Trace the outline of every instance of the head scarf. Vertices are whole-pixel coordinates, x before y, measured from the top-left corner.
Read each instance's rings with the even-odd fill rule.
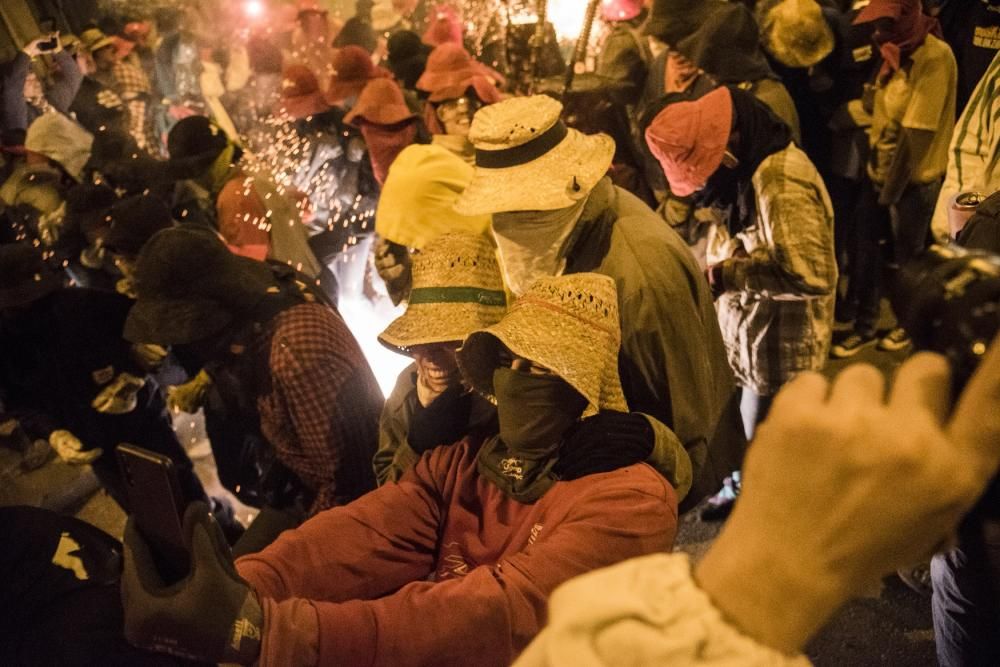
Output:
[[[788,146],[792,139],[788,126],[750,93],[734,87],[730,87],[734,108],[734,129],[739,135],[739,141],[734,153],[740,163],[734,168],[722,166],[709,179],[705,187],[695,196],[699,206],[721,210],[731,234],[737,234],[753,224],[756,216],[756,199],[752,183],[752,177],[764,159]]]
[[[876,31],[875,38],[880,47],[883,63],[879,75],[879,80],[884,82],[902,66],[903,60],[923,44],[929,33],[942,38],[941,27],[937,19],[925,14],[920,0],[872,0],[868,7],[859,15],[859,19],[868,22],[884,18],[892,19],[892,25],[884,31],[880,29]]]

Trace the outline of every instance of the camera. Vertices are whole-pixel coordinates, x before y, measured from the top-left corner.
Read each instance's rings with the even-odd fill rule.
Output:
[[[890,300],[900,324],[911,335],[915,350],[936,352],[946,357],[952,369],[952,396],[957,397],[975,371],[1000,328],[1000,257],[983,251],[969,250],[956,246],[934,245],[919,257],[895,270],[890,279]],[[1000,482],[996,477],[977,508],[991,517],[1000,517]]]

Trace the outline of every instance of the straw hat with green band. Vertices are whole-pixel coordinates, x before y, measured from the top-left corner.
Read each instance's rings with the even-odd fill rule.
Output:
[[[464,340],[469,332],[491,326],[500,320],[506,311],[506,296],[494,246],[485,236],[466,234],[446,234],[433,240],[414,256],[412,269],[413,283],[406,312],[388,326],[378,339],[390,350],[409,355],[413,346]]]
[[[618,357],[621,338],[616,284],[610,277],[590,273],[538,279],[512,306],[506,316],[497,324],[470,334],[458,354],[458,362],[464,376],[479,393],[494,401],[493,374],[499,363],[501,344],[515,354],[550,370],[581,393],[589,403],[582,416],[590,416],[602,410],[628,411],[619,376]]]

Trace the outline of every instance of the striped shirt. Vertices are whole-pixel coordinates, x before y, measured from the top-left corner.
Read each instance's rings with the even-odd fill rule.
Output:
[[[1000,53],[994,59],[974,91],[969,103],[960,117],[951,140],[947,173],[934,214],[932,225],[935,236],[941,239],[947,238],[949,233],[948,216],[950,201],[955,195],[969,191],[977,191],[988,195],[1000,189],[1000,170],[996,167],[1000,158]]]

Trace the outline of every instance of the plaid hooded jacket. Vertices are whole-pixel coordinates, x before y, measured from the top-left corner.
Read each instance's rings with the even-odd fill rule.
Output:
[[[749,258],[732,263],[725,277],[728,290],[717,303],[720,325],[731,365],[739,384],[762,395],[774,394],[798,372],[821,369],[827,357],[832,333],[834,298],[838,275],[834,249],[832,204],[821,177],[804,152],[792,144],[761,162],[752,180],[757,206],[757,223],[737,236]],[[730,243],[730,256],[737,245]]]

